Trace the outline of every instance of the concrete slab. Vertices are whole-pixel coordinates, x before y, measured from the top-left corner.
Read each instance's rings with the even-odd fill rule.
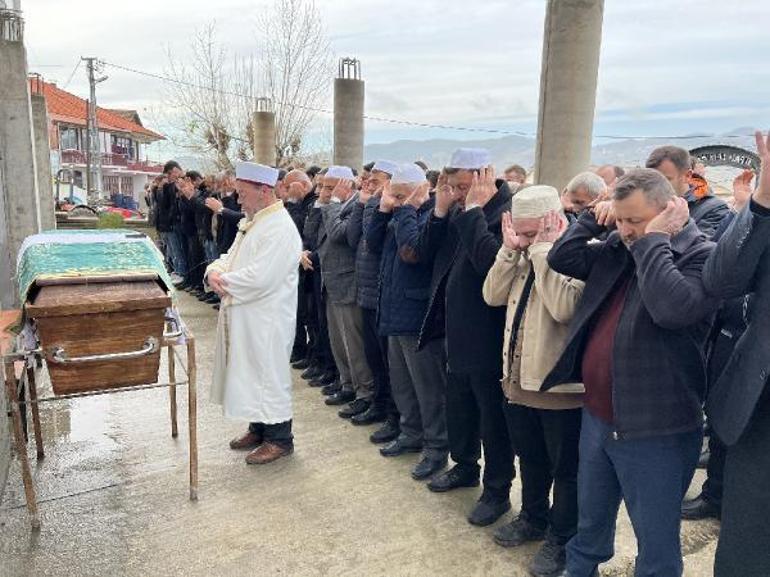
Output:
[[[230,451],[226,442],[243,428],[240,424],[225,421],[218,408],[207,402],[216,313],[185,294],[180,297],[183,314],[198,338],[200,365],[200,501],[192,504],[187,497],[186,392],[180,392],[180,437],[170,439],[167,391],[158,390],[110,395],[43,405],[42,416],[48,456],[34,467],[43,525],[39,536],[30,533],[17,461],[13,463],[4,501],[0,506],[0,577],[45,576],[251,576],[274,575],[303,576],[522,576],[538,545],[508,551],[492,543],[493,528],[477,529],[464,520],[480,490],[474,489],[436,496],[408,475],[415,455],[389,460],[381,457],[367,439],[370,429],[354,427],[336,416],[336,412],[322,404],[319,392],[295,377],[296,454],[263,468],[244,465],[243,454]],[[692,523],[683,527],[689,577],[710,577],[716,526],[710,523]],[[636,545],[625,513],[618,524],[618,556],[605,568],[604,575],[630,575]],[[520,501],[520,485],[516,482],[511,496],[516,510]]]

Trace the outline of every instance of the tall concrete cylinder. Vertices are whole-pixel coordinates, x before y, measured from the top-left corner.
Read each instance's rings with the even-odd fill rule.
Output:
[[[41,225],[42,230],[50,230],[56,228],[54,199],[49,136],[49,124],[45,96],[32,93],[31,101],[35,150]]]
[[[535,182],[554,186],[560,191],[574,175],[588,168],[590,161],[602,28],[604,0],[547,0],[541,74],[538,130],[535,163]]]
[[[2,266],[0,286],[4,286],[15,272],[16,256],[24,238],[41,230],[41,214],[38,193],[36,164],[26,53],[23,41],[23,21],[19,12],[0,10],[0,69],[2,76],[0,83],[0,172],[2,176],[0,192],[4,201],[4,215],[7,226],[7,241],[11,264],[10,269]],[[16,290],[0,293],[0,298],[3,308],[9,308],[15,304]]]
[[[270,166],[276,165],[276,136],[275,113],[271,111],[258,111],[253,112],[253,149],[255,162]]]
[[[360,171],[363,165],[364,139],[364,113],[365,85],[360,76],[360,63],[353,59],[343,59],[340,63],[340,70],[339,77],[334,80],[334,164],[348,166]]]

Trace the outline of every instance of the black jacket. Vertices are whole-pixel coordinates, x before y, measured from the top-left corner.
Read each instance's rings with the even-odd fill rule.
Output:
[[[196,214],[196,199],[200,192],[196,190],[193,197],[189,199],[181,195],[178,200],[179,220],[179,229],[186,238],[197,237]]]
[[[356,265],[357,303],[360,307],[370,310],[376,310],[378,302],[380,262],[381,258],[380,252],[370,250],[366,236],[373,214],[379,210],[379,197],[371,197],[365,206],[358,201],[351,214],[351,225],[353,229],[353,235],[350,241],[356,245]]]
[[[455,207],[446,218],[437,218],[433,212],[422,230],[420,243],[425,249],[425,262],[433,262],[430,299],[427,313],[420,332],[419,347],[436,338],[446,337],[449,369],[458,373],[480,373],[500,377],[502,372],[501,354],[506,311],[505,307],[490,307],[483,301],[482,288],[488,272],[492,266],[502,242],[501,222],[503,213],[510,209],[512,196],[508,187],[503,181],[498,181],[498,191],[484,207],[465,211]]]
[[[296,227],[303,241],[303,247],[306,243],[304,231],[308,216],[318,197],[313,188],[303,200],[297,203],[286,203],[286,208]],[[305,271],[300,265],[299,270],[299,285],[304,292],[312,292],[312,271]]]
[[[157,213],[156,218],[156,230],[159,232],[172,232],[174,223],[177,221],[177,191],[175,183],[166,183],[157,191],[156,202],[156,209]]]
[[[727,445],[735,444],[746,429],[767,384],[770,373],[770,314],[770,212],[752,201],[735,219],[718,243],[716,249],[704,266],[704,284],[713,295],[727,299],[740,298],[753,292],[757,297],[744,300],[743,314],[748,326],[737,343],[735,350],[720,377],[710,390],[707,405],[709,420],[720,439]]]
[[[589,242],[603,232],[591,212],[584,212],[555,244],[548,257],[549,265],[557,272],[586,282],[584,293],[573,318],[565,350],[552,371],[545,379],[542,389],[547,390],[558,384],[581,382],[583,353],[598,311],[622,279],[632,275],[613,343],[613,408],[615,432],[619,438],[636,438],[685,432],[699,428],[703,425],[702,404],[706,390],[706,369],[703,351],[719,300],[708,295],[702,281],[702,268],[714,247],[691,220],[680,233],[671,238],[662,234],[646,235],[627,249],[616,230],[604,242]]]
[[[683,197],[687,200],[690,215],[700,230],[711,240],[719,228],[722,221],[730,213],[730,209],[723,200],[711,194],[697,198],[692,189]]]
[[[221,199],[223,206],[223,211],[218,215],[219,221],[217,236],[217,244],[221,254],[228,251],[236,236],[239,222],[244,216],[240,209],[238,202],[238,192],[234,193]]]
[[[207,187],[201,186],[197,195],[192,199],[195,210],[195,223],[199,240],[202,243],[206,241],[214,240],[212,232],[212,223],[213,213],[205,204],[205,200],[213,196]]]

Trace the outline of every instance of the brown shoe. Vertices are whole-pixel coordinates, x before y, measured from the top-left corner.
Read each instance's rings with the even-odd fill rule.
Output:
[[[290,455],[293,451],[293,447],[288,447],[288,448],[269,442],[265,442],[246,456],[246,460],[247,464],[253,464],[257,465],[270,463],[282,457]]]
[[[254,449],[262,444],[262,437],[250,431],[247,431],[244,435],[237,437],[230,441],[229,445],[231,449],[235,450]]]

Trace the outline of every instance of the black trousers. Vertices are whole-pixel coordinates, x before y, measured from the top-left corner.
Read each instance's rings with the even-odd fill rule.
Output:
[[[259,436],[265,442],[271,442],[277,445],[287,448],[293,447],[292,419],[284,422],[275,424],[249,423],[249,431]]]
[[[337,374],[337,370],[330,344],[326,311],[326,294],[323,288],[319,264],[315,263],[316,269],[313,273],[313,305],[317,321],[317,328],[312,355],[311,362],[322,370],[327,374]]]
[[[393,400],[390,383],[387,353],[388,347],[387,338],[379,336],[377,329],[377,311],[373,309],[362,308],[364,347],[365,355],[373,377],[374,389],[373,402],[387,412],[389,416],[396,419],[400,416]]]
[[[701,490],[702,496],[705,500],[721,508],[724,480],[724,471],[727,452],[727,448],[717,436],[713,430],[709,429],[708,433],[709,437],[708,444],[710,454],[707,469],[707,475]]]
[[[764,393],[757,404],[751,422],[736,444],[728,448],[725,466],[720,537],[715,559],[714,577],[767,577],[770,573],[770,522],[770,494],[767,489],[770,484],[770,386],[766,385]]]
[[[502,405],[504,399],[498,373],[477,374],[458,373],[449,371],[447,377],[447,424],[450,455],[463,474],[478,476],[480,471],[479,461],[483,447],[485,461],[482,500],[493,502],[501,502],[509,499],[511,483],[515,475],[514,466],[515,453],[509,437]]]
[[[305,287],[305,280],[304,275],[300,272],[300,277],[298,291],[298,296],[295,337],[292,352],[292,357],[306,358],[309,354],[311,349],[311,334],[309,317],[311,312],[308,301],[313,300],[312,293],[308,294]]]
[[[202,287],[204,274],[207,264],[203,248],[198,238],[197,234],[186,236],[188,272],[185,280],[190,286],[197,287]]]
[[[536,409],[514,404],[504,401],[504,410],[509,432],[518,457],[522,488],[522,504],[521,515],[533,525],[547,531],[548,538],[563,545],[577,533],[578,513],[578,498],[577,489],[578,459],[582,409],[550,410]],[[550,504],[550,494],[553,486],[553,505]]]

